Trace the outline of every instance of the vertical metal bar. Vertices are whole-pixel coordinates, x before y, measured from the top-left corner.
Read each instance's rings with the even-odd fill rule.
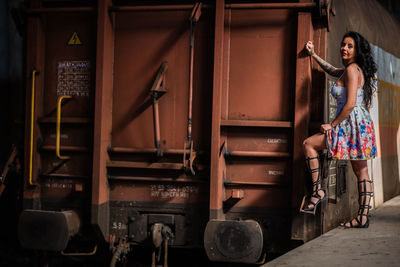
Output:
[[[189,75],[189,97],[188,118],[188,127],[187,132],[188,142],[192,141],[191,140],[192,124],[192,111],[193,91],[193,67],[194,47],[194,23],[191,19],[190,24],[190,53],[189,62],[190,66]]]
[[[35,92],[36,94],[35,87],[35,79],[37,71],[34,69],[32,72],[32,81],[31,100],[31,115],[30,134],[30,143],[29,162],[29,185],[33,185],[32,177],[33,175],[33,157],[34,137],[34,130],[35,122],[34,118],[35,112]]]
[[[113,97],[113,79],[114,45],[114,14],[109,15],[108,7],[112,5],[112,0],[98,0],[97,3],[98,8],[97,25],[96,74],[94,125],[95,134],[93,141],[93,162],[92,185],[92,194],[91,223],[105,241],[109,239],[109,186],[107,178],[107,171],[106,162],[108,158],[107,148],[111,145],[112,117],[112,101],[110,101]]]
[[[223,179],[220,168],[220,135],[221,113],[221,95],[222,91],[223,69],[224,27],[224,15],[225,9],[224,4],[225,0],[216,0],[215,28],[214,51],[214,62],[213,85],[212,125],[211,150],[210,177],[210,219],[223,219],[223,213],[222,206],[223,202]]]
[[[160,129],[159,116],[158,101],[156,96],[153,96],[153,115],[154,127],[154,131],[155,145],[158,152],[160,148]],[[155,93],[153,92],[153,94],[157,94]]]
[[[308,40],[312,40],[313,32],[312,22],[310,13],[298,13],[298,34],[296,56],[297,54],[296,71],[296,79],[294,111],[294,127],[293,150],[293,161],[292,206],[293,210],[297,210],[301,203],[303,192],[305,177],[305,173],[301,171],[297,171],[304,169],[304,159],[302,147],[303,140],[308,136],[310,104],[311,78],[311,74],[309,57],[303,56],[302,52],[305,44]],[[306,238],[304,217],[296,213],[292,222],[292,239],[303,240]]]
[[[189,72],[189,97],[188,118],[188,127],[187,131],[188,143],[190,144],[191,140],[192,128],[192,114],[193,92],[193,79],[194,73],[193,75],[194,63],[194,42],[195,38],[194,34],[195,26],[201,14],[202,3],[196,3],[193,8],[190,19],[190,50],[189,63],[190,67]]]

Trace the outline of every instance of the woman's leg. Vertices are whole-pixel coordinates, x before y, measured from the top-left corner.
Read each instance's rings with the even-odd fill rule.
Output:
[[[358,216],[350,222],[343,224],[346,227],[354,227],[365,225],[368,219],[368,214],[370,201],[372,197],[372,183],[369,177],[367,164],[367,160],[352,160],[351,162],[353,170],[357,177],[358,182],[359,202],[360,207]]]
[[[306,139],[303,143],[303,148],[305,155],[306,159],[310,157],[311,160],[307,160],[309,165],[309,170],[317,169],[319,168],[318,151],[326,148],[326,137],[323,133],[318,133]],[[321,190],[317,191],[317,190],[321,188],[322,184],[321,182],[319,185],[315,185],[315,188],[313,188],[322,199],[325,195],[324,191]],[[312,172],[312,179],[314,185],[320,176],[319,172]],[[307,207],[309,208],[313,208],[313,204],[311,202],[317,203],[319,199],[315,197],[311,197],[310,202]],[[311,159],[312,158],[317,158],[315,159]]]

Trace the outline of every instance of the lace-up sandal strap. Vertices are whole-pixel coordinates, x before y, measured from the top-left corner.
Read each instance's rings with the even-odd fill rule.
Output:
[[[373,197],[373,195],[374,197],[373,192],[361,192],[360,191],[359,196],[368,196]]]
[[[322,182],[319,176],[318,175],[318,179],[317,180],[312,182],[313,189],[313,193],[317,194],[317,192],[321,190],[325,191],[322,187]],[[321,185],[321,187],[318,186]]]
[[[320,199],[316,201],[318,202],[314,202],[310,199],[307,206],[311,204],[312,205],[314,206],[311,208],[306,207],[305,210],[309,209],[312,210],[318,205],[321,199],[322,198],[318,195],[312,195],[311,197],[312,197]]]
[[[367,182],[372,184],[374,182],[371,180],[363,179],[365,180],[358,181],[358,184]]]
[[[317,180],[312,182],[312,185],[315,186],[322,184],[322,183],[321,179],[318,178]]]
[[[360,212],[362,213],[359,212],[358,216],[360,216],[360,220],[362,221],[362,218],[365,217],[366,217],[367,221],[369,219],[370,215],[369,216],[369,211],[366,212],[368,213],[366,213]]]
[[[366,195],[371,197],[368,199],[368,203],[370,202],[372,195],[373,197],[373,192],[371,191],[367,191],[367,182],[372,183],[370,180],[363,180],[358,182],[360,185],[361,183],[363,184],[362,189],[364,189],[360,192],[359,193],[359,197],[364,196],[363,203],[360,205],[366,205],[367,199]]]
[[[318,155],[317,157],[308,157],[306,158],[306,162],[308,169],[312,171],[310,165],[310,161],[316,159],[318,160],[319,159]],[[315,170],[314,168],[313,170]]]
[[[359,205],[360,209],[365,209],[366,208],[371,209],[372,207],[373,206],[366,204],[362,204],[364,205]]]
[[[360,191],[360,195],[362,193],[372,193],[372,191],[367,191],[367,183],[373,184],[371,183],[374,183],[370,180],[365,180],[367,179],[359,181],[358,180],[358,184],[363,184],[362,186],[363,188],[361,189],[363,189],[361,193]]]
[[[355,219],[356,221],[360,226],[363,225],[362,222],[362,218],[365,217],[367,218],[367,221],[369,216],[368,214],[359,214]],[[357,218],[360,217],[360,219]]]

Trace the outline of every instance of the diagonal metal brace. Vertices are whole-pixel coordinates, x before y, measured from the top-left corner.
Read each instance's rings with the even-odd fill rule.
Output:
[[[150,90],[153,102],[153,114],[154,132],[155,146],[157,150],[157,156],[162,156],[162,151],[160,147],[160,127],[159,118],[158,99],[164,95],[167,92],[166,87],[166,72],[168,68],[168,64],[167,62],[163,62],[160,67],[152,86]]]
[[[202,3],[200,2],[196,2],[192,10],[191,15],[189,19],[192,23],[196,23],[198,22],[201,15]]]

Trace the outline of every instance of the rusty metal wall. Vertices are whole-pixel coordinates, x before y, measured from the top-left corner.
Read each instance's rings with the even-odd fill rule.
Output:
[[[192,119],[188,107],[190,100],[190,17],[193,10],[192,2],[188,1],[186,5],[136,6],[134,2],[125,6],[118,6],[111,0],[100,0],[95,8],[89,0],[78,7],[57,6],[56,2],[32,0],[29,8],[27,66],[27,99],[25,155],[25,198],[33,209],[62,209],[76,206],[85,211],[85,223],[91,223],[102,241],[110,241],[127,237],[135,243],[149,244],[149,232],[154,223],[159,222],[172,226],[175,237],[169,244],[182,247],[202,247],[204,227],[209,220],[255,220],[264,233],[265,251],[283,251],[290,247],[291,239],[307,240],[319,233],[320,215],[312,217],[299,214],[298,210],[305,187],[304,160],[301,145],[313,124],[320,121],[324,105],[313,100],[322,94],[315,89],[324,81],[320,71],[302,52],[305,41],[313,39],[319,52],[325,56],[326,42],[326,24],[316,2],[285,3],[279,8],[273,4],[259,8],[256,4],[245,7],[219,0],[215,5],[205,5],[194,32]],[[72,95],[63,101],[61,117],[61,154],[71,157],[67,159],[56,159],[56,102],[60,95]],[[32,83],[36,85],[33,120],[33,138],[30,137]],[[86,207],[91,204],[90,216]],[[33,158],[29,152],[33,144]],[[157,75],[166,66],[167,71]],[[33,176],[29,178],[31,165]],[[40,73],[31,73],[36,68]]]
[[[290,235],[291,197],[292,175],[293,127],[295,68],[295,52],[297,25],[296,14],[288,10],[227,10],[225,16],[225,47],[227,51],[224,69],[227,79],[223,87],[223,97],[221,105],[221,136],[223,143],[225,165],[222,169],[224,184],[224,214],[227,219],[236,219],[246,217],[256,218],[262,224],[267,240],[288,240]],[[237,190],[243,194],[240,199],[234,199],[233,195]]]
[[[49,13],[39,9],[35,14],[28,14],[26,77],[26,103],[25,150],[24,209],[41,209],[55,211],[70,209],[77,211],[87,230],[90,226],[90,216],[92,161],[94,91],[96,58],[96,17],[94,13],[74,13],[70,12],[58,13]],[[72,97],[62,102],[60,118],[57,117],[57,104],[60,98],[65,95]],[[41,8],[41,3],[37,1],[32,1],[30,8]],[[60,148],[58,156],[56,139],[60,140]],[[60,122],[60,131],[57,135],[57,122]]]
[[[174,245],[201,246],[202,234],[195,229],[203,229],[206,221],[209,198],[207,164],[209,158],[211,109],[213,28],[213,19],[214,13],[212,9],[203,9],[199,21],[194,28],[193,87],[193,110],[191,138],[195,155],[195,175],[184,171],[184,156],[191,151],[184,143],[187,139],[190,72],[190,25],[189,20],[192,8],[183,10],[143,11],[120,12],[115,14],[115,46],[112,124],[112,135],[109,153],[108,174],[110,179],[111,227],[110,233],[122,238],[126,232],[120,230],[118,224],[127,225],[129,214],[138,213],[149,218],[155,214],[168,214],[177,219],[177,228],[180,220],[184,220],[186,226],[182,226],[181,233],[176,228]],[[160,147],[161,155],[157,155],[155,144],[155,124],[150,92],[158,71],[163,62],[168,63],[163,86],[166,91],[158,100]],[[130,151],[122,154],[121,150]]]

